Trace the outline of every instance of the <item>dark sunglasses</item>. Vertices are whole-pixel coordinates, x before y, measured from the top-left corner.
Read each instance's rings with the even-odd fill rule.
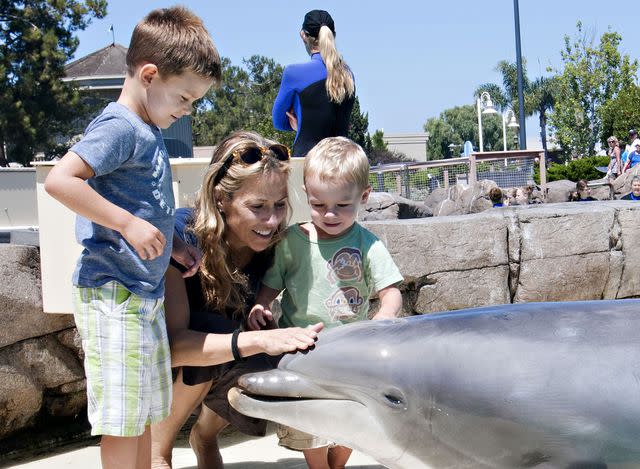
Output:
[[[214,187],[223,179],[234,160],[238,157],[243,164],[248,166],[256,163],[262,160],[267,155],[271,153],[274,157],[280,161],[288,161],[290,158],[289,148],[281,144],[274,144],[268,147],[262,147],[254,146],[241,150],[237,150],[228,155],[215,177],[214,182]]]

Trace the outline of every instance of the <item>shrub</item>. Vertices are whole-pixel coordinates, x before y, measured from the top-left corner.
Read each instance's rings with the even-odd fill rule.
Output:
[[[598,166],[607,166],[609,163],[609,156],[594,156],[592,157],[586,157],[571,161],[567,164],[557,163],[551,163],[547,168],[547,182],[559,180],[570,180],[576,182],[581,179],[589,180],[600,179],[605,175],[595,168]],[[539,166],[535,165],[534,178],[537,184],[540,182],[539,171]]]

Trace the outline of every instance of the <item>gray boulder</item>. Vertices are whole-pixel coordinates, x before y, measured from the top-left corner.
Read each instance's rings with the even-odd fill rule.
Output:
[[[21,369],[14,366],[0,359],[0,438],[19,429],[29,426],[40,410],[43,398],[42,390],[37,382]]]
[[[545,203],[558,203],[570,201],[569,200],[570,193],[576,189],[576,183],[572,181],[566,180],[559,180],[546,183],[546,190]]]
[[[0,244],[0,277],[3,281],[0,285],[0,323],[2,327],[0,331],[0,348],[30,337],[40,336],[74,326],[73,315],[45,314],[42,309],[39,250],[33,247],[9,244]]]
[[[372,192],[367,202],[361,209],[358,215],[359,221],[389,220],[419,218],[423,218],[432,216],[430,209],[423,203],[404,198],[399,195],[381,192]]]

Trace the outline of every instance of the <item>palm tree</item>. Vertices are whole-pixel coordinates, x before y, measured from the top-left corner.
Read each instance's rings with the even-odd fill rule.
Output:
[[[546,159],[547,154],[547,143],[546,132],[547,112],[552,110],[555,104],[555,100],[558,92],[558,85],[556,76],[550,77],[542,77],[538,78],[532,82],[527,94],[525,96],[525,109],[530,109],[539,114],[539,122],[541,130],[541,138]]]
[[[553,109],[558,88],[557,77],[540,77],[531,82],[526,75],[526,62],[523,57],[523,90],[525,118],[538,112],[540,121],[542,145],[546,156],[547,152],[546,131],[547,113]],[[484,91],[489,92],[495,104],[503,111],[508,107],[512,108],[519,120],[518,111],[519,113],[517,85],[517,67],[516,63],[503,60],[497,63],[496,69],[502,76],[502,87],[493,83],[486,83],[479,86],[474,94],[477,98]]]

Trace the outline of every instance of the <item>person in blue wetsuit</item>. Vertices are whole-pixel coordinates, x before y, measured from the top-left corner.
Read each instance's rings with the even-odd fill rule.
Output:
[[[304,157],[309,150],[323,138],[335,136],[347,136],[351,111],[355,100],[355,86],[353,74],[335,47],[335,28],[333,19],[328,12],[321,10],[312,10],[305,15],[300,35],[311,58],[310,62],[290,65],[285,68],[280,88],[273,107],[272,114],[275,129],[297,132],[293,148],[293,157]]]

